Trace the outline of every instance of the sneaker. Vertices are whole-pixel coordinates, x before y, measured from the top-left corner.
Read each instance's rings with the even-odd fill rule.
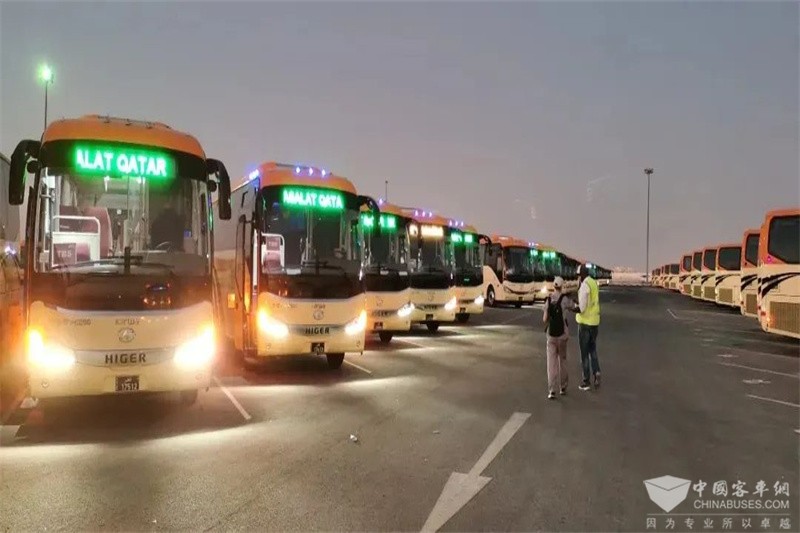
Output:
[[[567,389],[568,388],[565,387],[561,388],[560,394],[563,396],[566,396],[567,394]]]
[[[599,389],[601,384],[601,379],[600,374],[599,372],[594,374],[594,385],[595,389]]]
[[[579,387],[579,389],[583,391],[587,391],[591,388],[588,382],[583,382]]]
[[[549,392],[548,397],[548,399],[552,400],[556,399],[556,396],[554,392]]]

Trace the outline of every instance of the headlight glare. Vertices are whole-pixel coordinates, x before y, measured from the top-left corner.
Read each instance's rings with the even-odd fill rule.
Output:
[[[412,303],[407,303],[398,310],[397,313],[398,317],[402,318],[406,318],[407,317],[412,313],[415,308],[414,304]]]
[[[280,339],[287,337],[289,333],[289,329],[287,325],[271,317],[265,309],[259,309],[257,315],[257,324],[260,331],[268,336]]]
[[[474,304],[479,306],[484,304],[485,299],[484,299],[483,295],[478,295],[474,300]]]
[[[214,329],[213,325],[209,324],[202,328],[197,336],[185,342],[177,347],[175,352],[174,359],[176,364],[183,367],[198,367],[206,365],[214,358],[216,351],[216,342]]]
[[[539,292],[543,294],[547,294],[548,292],[547,286],[544,286],[540,288]]]
[[[72,366],[75,362],[74,353],[69,349],[54,343],[49,343],[45,342],[42,333],[35,329],[30,329],[27,333],[27,352],[28,360],[31,364],[42,367],[58,370],[64,370]]]
[[[452,297],[444,306],[445,311],[451,311],[456,309],[457,305],[457,301],[456,297]]]
[[[353,336],[358,334],[363,333],[366,328],[367,322],[367,315],[365,310],[362,310],[358,317],[352,321],[345,325],[345,331],[347,335]]]

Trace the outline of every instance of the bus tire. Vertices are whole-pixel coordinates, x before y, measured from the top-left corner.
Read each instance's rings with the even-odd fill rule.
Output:
[[[390,343],[393,337],[393,332],[382,331],[380,332],[379,333],[379,337],[380,341],[382,344],[386,344]]]
[[[194,404],[197,400],[198,396],[198,389],[188,390],[180,391],[180,399],[182,404],[186,406],[190,406]]]
[[[457,313],[456,316],[456,320],[457,322],[462,324],[467,323],[470,317],[471,316],[467,313]]]
[[[495,294],[495,292],[492,286],[489,286],[488,290],[487,291],[486,302],[489,307],[495,307],[496,303]]]
[[[522,303],[520,302],[518,302],[514,304],[514,307],[518,309],[520,309],[522,307]]]
[[[344,360],[345,354],[343,353],[330,353],[326,355],[327,361],[329,368],[334,370],[339,369],[342,365]]]
[[[438,322],[429,322],[425,324],[430,333],[436,333],[439,329],[440,325]]]

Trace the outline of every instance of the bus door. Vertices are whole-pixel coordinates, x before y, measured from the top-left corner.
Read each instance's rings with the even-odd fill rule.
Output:
[[[233,331],[235,346],[245,352],[255,347],[253,336],[253,322],[255,314],[252,310],[257,298],[257,283],[258,277],[251,274],[258,271],[253,266],[260,264],[257,231],[243,213],[239,218],[237,224],[234,269],[236,300],[242,304],[237,307],[233,324]]]

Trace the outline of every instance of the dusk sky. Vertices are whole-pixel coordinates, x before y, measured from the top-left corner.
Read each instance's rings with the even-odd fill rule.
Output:
[[[388,178],[390,202],[427,208],[472,223],[485,233],[503,233],[552,244],[570,254],[608,266],[644,267],[646,181],[642,168],[654,166],[651,202],[651,266],[677,261],[683,252],[716,242],[739,241],[744,228],[758,226],[769,208],[797,205],[800,201],[798,157],[798,3],[531,2],[527,3],[177,3],[83,4],[6,2],[0,8],[0,150],[9,156],[19,139],[40,137],[43,117],[43,89],[36,79],[36,66],[46,61],[54,67],[55,81],[50,90],[50,119],[97,113],[163,122],[197,136],[210,156],[224,160],[235,182],[256,163],[267,160],[318,165],[350,178],[362,193],[381,197]]]

